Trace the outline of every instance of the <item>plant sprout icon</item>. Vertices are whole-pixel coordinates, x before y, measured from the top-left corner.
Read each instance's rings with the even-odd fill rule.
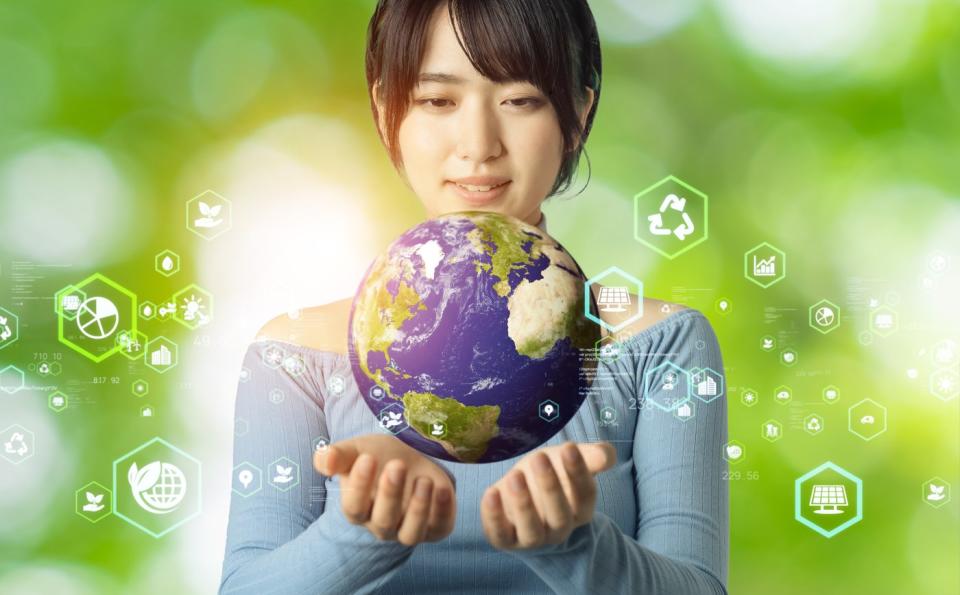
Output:
[[[209,323],[209,317],[203,312],[204,306],[202,298],[198,298],[193,294],[188,298],[184,298],[182,307],[183,311],[183,320],[192,322],[197,321],[198,326],[203,326]]]
[[[198,228],[214,228],[219,226],[223,221],[223,219],[216,219],[220,212],[223,205],[217,205],[211,206],[201,200],[199,203],[199,209],[202,216],[194,221],[194,225]]]

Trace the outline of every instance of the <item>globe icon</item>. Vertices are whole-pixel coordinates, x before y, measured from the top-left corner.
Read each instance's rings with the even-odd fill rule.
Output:
[[[835,313],[833,309],[824,305],[815,312],[815,320],[818,325],[823,327],[830,326],[835,321]]]
[[[138,469],[136,463],[132,464],[128,471],[128,480],[135,500],[139,506],[148,512],[155,514],[166,514],[172,512],[182,503],[187,491],[187,480],[181,469],[172,463],[154,461]]]
[[[600,329],[584,315],[587,306],[597,311],[581,270],[571,255],[545,232],[518,219],[495,213],[470,211],[445,215],[420,224],[403,233],[369,268],[354,299],[350,316],[348,344],[352,371],[366,403],[383,428],[411,446],[431,456],[460,463],[489,463],[511,458],[537,447],[555,435],[577,412],[591,386],[586,368],[595,366]]]

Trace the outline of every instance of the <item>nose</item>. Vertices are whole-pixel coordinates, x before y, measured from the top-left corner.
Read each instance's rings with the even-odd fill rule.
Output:
[[[458,123],[456,151],[457,157],[465,161],[471,161],[475,163],[483,163],[501,156],[504,149],[501,141],[500,126],[495,114],[491,114],[489,108],[479,103],[472,105],[464,105],[460,112],[460,117]]]

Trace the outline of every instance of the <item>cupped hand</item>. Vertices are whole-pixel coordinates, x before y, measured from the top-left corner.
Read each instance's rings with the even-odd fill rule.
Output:
[[[564,542],[576,528],[592,521],[596,499],[596,475],[612,467],[616,462],[616,452],[610,443],[568,443],[539,449],[525,456],[502,478],[487,489],[481,503],[481,519],[485,534],[493,547],[504,550],[531,549]]]
[[[346,518],[353,524],[363,526],[381,541],[397,541],[408,546],[441,540],[450,534],[453,529],[456,511],[455,486],[450,475],[430,459],[393,436],[370,434],[337,442],[314,454],[314,468],[326,476],[341,475],[341,507]]]

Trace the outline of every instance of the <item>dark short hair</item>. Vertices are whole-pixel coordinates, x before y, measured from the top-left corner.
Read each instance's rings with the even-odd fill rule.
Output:
[[[445,3],[461,47],[477,71],[494,82],[529,81],[548,97],[555,110],[564,140],[564,156],[551,195],[567,190],[576,171],[583,145],[590,131],[599,100],[602,74],[600,45],[594,19],[586,0],[379,0],[369,25],[366,55],[366,74],[372,109],[377,128],[395,166],[402,166],[398,145],[399,127],[408,111],[428,39],[430,21],[436,9]],[[581,131],[578,107],[586,100],[585,86],[594,90],[594,102]],[[384,127],[380,127],[374,95],[375,84],[379,89],[377,99],[384,108]]]

